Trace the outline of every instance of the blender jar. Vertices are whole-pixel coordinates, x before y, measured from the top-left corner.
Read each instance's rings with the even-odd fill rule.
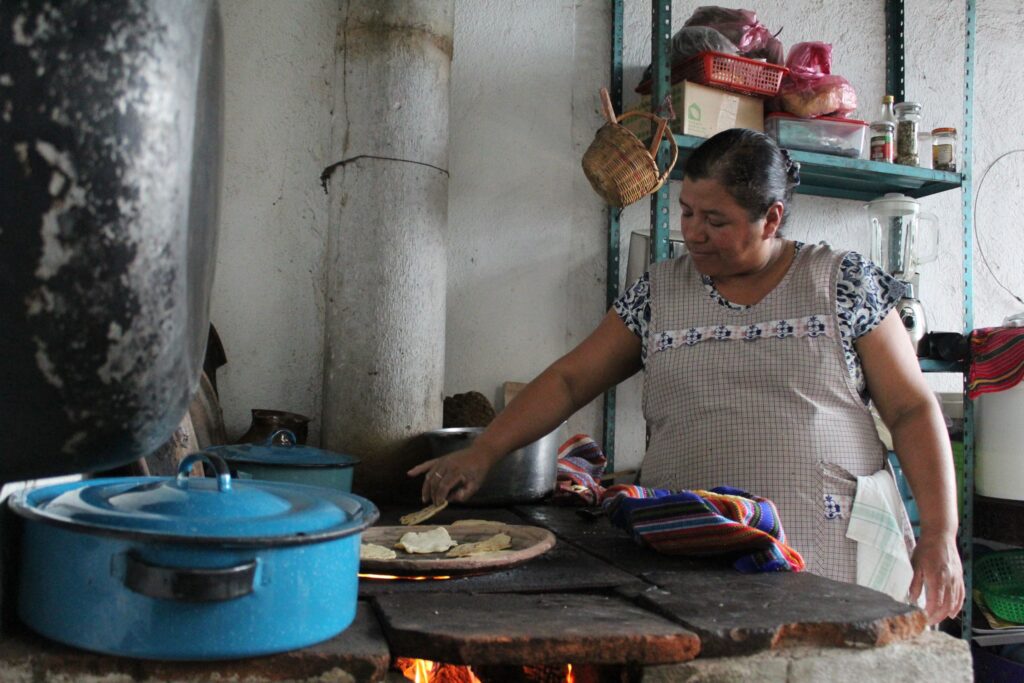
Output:
[[[899,280],[908,280],[916,273],[918,265],[934,260],[938,254],[938,243],[937,218],[933,214],[921,212],[919,203],[914,199],[898,193],[888,193],[884,197],[874,200],[866,205],[870,223],[872,238],[871,260]],[[922,228],[922,222],[931,222],[930,226]]]

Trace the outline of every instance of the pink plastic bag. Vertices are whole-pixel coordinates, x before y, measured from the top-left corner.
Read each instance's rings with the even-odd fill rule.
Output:
[[[762,23],[758,22],[756,13],[750,10],[725,8],[716,6],[703,6],[698,8],[685,23],[683,27],[704,26],[717,30],[736,45],[741,56],[753,58],[766,58],[769,63],[782,64],[783,46]]]
[[[855,90],[846,78],[831,74],[831,60],[832,48],[830,44],[821,42],[806,42],[793,45],[786,63],[789,72],[783,77],[777,101],[777,108],[800,117],[813,117],[827,115],[847,117],[857,109],[857,99]]]

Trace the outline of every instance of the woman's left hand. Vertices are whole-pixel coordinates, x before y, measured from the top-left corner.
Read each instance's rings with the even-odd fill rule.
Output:
[[[960,613],[965,597],[965,589],[963,579],[963,572],[959,556],[955,534],[922,535],[915,548],[911,561],[914,573],[910,588],[910,598],[912,603],[916,603],[924,588],[926,599],[925,611],[930,624],[935,624],[948,617],[955,617]]]

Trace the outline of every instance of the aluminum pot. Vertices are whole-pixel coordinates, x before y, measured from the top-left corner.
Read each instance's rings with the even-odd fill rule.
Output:
[[[347,492],[351,491],[354,468],[360,461],[352,456],[298,444],[297,436],[289,430],[281,429],[269,434],[261,445],[249,443],[206,448],[204,453],[218,455],[226,461],[233,476],[243,479],[286,482],[325,487]]]
[[[17,610],[24,623],[39,634],[82,649],[129,657],[174,660],[205,660],[256,656],[303,647],[331,638],[351,624],[356,612],[360,533],[378,518],[376,506],[361,497],[329,489],[272,482],[233,482],[222,459],[197,453],[183,459],[177,477],[114,478],[87,480],[21,492],[10,498],[11,509],[23,519]],[[200,459],[214,465],[217,478],[188,478],[192,465]]]
[[[468,500],[466,504],[497,505],[534,502],[552,493],[556,484],[558,447],[565,441],[563,425],[538,440],[510,453],[494,466],[479,490]],[[485,428],[447,428],[425,433],[434,458],[466,448]]]

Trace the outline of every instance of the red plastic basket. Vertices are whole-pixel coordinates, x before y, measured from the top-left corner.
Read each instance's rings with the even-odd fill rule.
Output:
[[[786,67],[728,54],[715,52],[703,52],[683,62],[681,66],[685,80],[705,85],[751,95],[770,97],[776,95],[780,88],[782,78],[788,70]]]

